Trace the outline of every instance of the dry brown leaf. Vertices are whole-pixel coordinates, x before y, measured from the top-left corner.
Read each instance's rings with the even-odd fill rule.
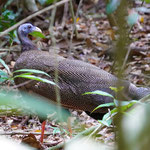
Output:
[[[42,149],[43,147],[40,142],[36,139],[35,135],[31,134],[27,135],[29,136],[25,136],[22,140],[22,143],[24,143],[30,146],[38,149]]]
[[[104,32],[106,33],[106,34],[110,36],[112,40],[115,40],[115,31],[111,29],[108,30]]]
[[[93,47],[93,44],[90,38],[88,38],[87,37],[86,42],[87,47]]]

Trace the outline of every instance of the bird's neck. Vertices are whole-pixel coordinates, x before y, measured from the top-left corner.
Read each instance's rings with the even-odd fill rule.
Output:
[[[21,38],[20,37],[21,45],[21,52],[32,50],[38,50],[38,49],[27,36],[20,36]]]

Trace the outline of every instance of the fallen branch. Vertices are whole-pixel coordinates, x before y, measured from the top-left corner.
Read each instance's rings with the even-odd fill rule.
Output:
[[[16,131],[12,131],[10,132],[0,132],[0,135],[17,135],[15,134],[22,135],[27,135],[31,134],[36,135],[41,135],[41,132],[30,132]],[[53,134],[49,132],[45,132],[44,135],[53,135]]]
[[[34,80],[28,80],[24,82],[17,85],[12,86],[12,88],[16,89],[20,87],[25,86],[25,85],[30,83]]]

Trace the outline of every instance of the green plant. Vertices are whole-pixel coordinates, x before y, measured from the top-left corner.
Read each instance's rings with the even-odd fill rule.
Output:
[[[1,11],[2,12],[0,16],[0,32],[1,32],[6,29],[10,27],[16,23],[17,19],[20,14],[22,10],[21,9],[17,10],[19,11],[15,13],[13,10],[9,10],[7,7],[11,4],[12,1],[9,0],[4,6]],[[4,37],[9,40],[9,41],[11,45],[16,38],[16,33],[14,29],[13,31],[9,32],[8,36]]]
[[[103,116],[102,120],[98,120],[100,123],[105,125],[109,127],[111,125],[113,117],[119,112],[119,108],[120,109],[122,113],[127,113],[125,112],[135,104],[137,103],[141,104],[142,103],[136,100],[126,101],[120,101],[116,100],[114,96],[106,92],[100,91],[101,90],[97,90],[92,92],[87,92],[82,95],[95,94],[105,96],[111,97],[113,100],[113,102],[104,104],[102,104],[96,107],[91,113],[92,113],[98,109],[100,109],[104,107],[113,107],[113,109],[111,110]],[[114,89],[115,91],[119,91],[123,88],[117,90],[116,88],[112,88],[111,86],[111,89]]]
[[[42,5],[48,5],[52,4],[55,0],[38,0],[38,2]],[[61,0],[56,0],[59,1]]]
[[[9,80],[9,81],[13,81],[16,78],[25,78],[38,81],[43,82],[57,86],[54,82],[49,80],[45,78],[40,77],[35,75],[36,74],[44,75],[49,77],[51,76],[46,73],[42,71],[33,69],[22,69],[12,72],[10,70],[7,64],[1,59],[0,58],[0,63],[4,66],[7,71],[7,72],[4,71],[0,69],[0,83],[1,83],[5,82]],[[13,75],[16,73],[20,73],[18,72],[22,72],[24,73],[17,75]]]

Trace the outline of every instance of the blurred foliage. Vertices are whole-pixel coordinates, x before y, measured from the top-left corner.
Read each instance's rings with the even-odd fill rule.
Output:
[[[128,12],[129,14],[127,18],[127,22],[129,26],[132,26],[140,21],[141,17],[136,10],[133,9],[127,11],[130,11]],[[106,7],[106,13],[109,14],[115,13],[115,12],[119,6],[120,4],[120,0],[109,0],[109,1]],[[139,7],[137,10],[141,10],[141,8],[144,12],[147,11],[149,12],[150,11],[146,9],[148,8]],[[147,3],[150,3],[150,0],[140,0]],[[132,2],[131,0],[130,4]]]
[[[135,11],[130,11],[129,15],[128,16],[127,21],[130,26],[132,26],[137,23],[140,17],[140,15]]]
[[[89,138],[90,139],[85,138],[81,137],[83,138],[79,138],[69,143],[65,146],[65,150],[114,150],[116,149],[112,146],[105,144],[104,144],[100,142],[98,142],[93,139]]]
[[[120,4],[120,0],[110,0],[108,4],[107,3],[106,11],[109,15],[110,14],[114,12],[118,7]]]
[[[70,114],[69,112],[64,109],[61,109],[61,114],[59,114],[60,110],[59,106],[55,105],[52,101],[47,100],[46,98],[35,95],[28,94],[24,92],[21,92],[21,95],[17,92],[2,90],[1,88],[0,97],[0,106],[10,106],[12,108],[21,109],[23,113],[28,114],[37,114],[40,118],[45,119],[47,118],[47,115],[52,113],[57,112],[57,116],[54,116],[60,121],[66,121],[66,120]]]
[[[150,0],[144,0],[146,3],[150,3]],[[143,0],[142,0],[142,1],[143,1]]]
[[[52,4],[55,0],[36,0],[42,5],[48,5]],[[59,1],[61,0],[56,0]]]
[[[6,71],[2,70],[2,69],[0,69],[0,83],[6,82],[4,81],[11,80],[11,76],[12,76],[10,69],[9,69],[8,65],[5,62],[4,60],[1,59],[0,57],[0,64],[2,64],[4,67]],[[6,71],[8,71],[6,72]]]
[[[124,140],[123,141],[126,146],[126,149],[129,150],[149,150],[150,144],[150,116],[150,104],[148,103],[140,105],[134,108],[134,110],[130,110],[129,115],[126,115],[124,116],[122,121],[123,137]]]

